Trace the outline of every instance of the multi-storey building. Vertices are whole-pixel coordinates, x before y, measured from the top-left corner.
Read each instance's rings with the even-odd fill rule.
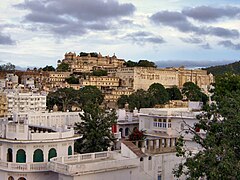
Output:
[[[46,110],[46,95],[42,95],[44,94],[30,92],[26,93],[22,93],[17,90],[13,90],[11,91],[4,91],[4,95],[5,94],[7,98],[8,110],[8,114],[10,115],[14,112],[21,112],[36,111],[40,111],[42,112]]]
[[[0,117],[3,117],[7,115],[8,114],[8,110],[7,99],[6,94],[2,93],[0,93]]]
[[[82,79],[80,82],[82,86],[95,86],[102,90],[106,89],[119,87],[119,83],[120,81],[118,77],[101,76],[90,76],[86,79]]]
[[[62,62],[69,64],[70,68],[72,72],[91,72],[92,70],[99,69],[104,69],[113,68],[122,67],[125,61],[122,59],[118,59],[114,54],[112,57],[106,56],[102,56],[100,53],[98,54],[91,55],[90,53],[83,56],[84,55],[76,55],[76,53],[75,53],[70,52],[65,54],[65,58],[61,61],[58,61],[59,65]]]
[[[166,88],[174,86],[174,85],[180,88],[182,88],[184,83],[187,82],[192,82],[196,84],[201,88],[207,91],[207,87],[213,82],[213,78],[212,74],[207,74],[207,71],[203,70],[187,70],[183,68],[172,68],[160,69],[149,67],[124,67],[122,68],[118,68],[115,73],[115,76],[120,78],[121,84],[120,82],[120,86],[124,86],[127,87],[135,89],[133,90],[142,89],[147,90],[151,84],[155,83],[159,83],[165,86]],[[110,74],[113,74],[112,70]]]

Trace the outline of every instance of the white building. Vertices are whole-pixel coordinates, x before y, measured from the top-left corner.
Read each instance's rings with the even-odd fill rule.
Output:
[[[58,179],[58,174],[57,174],[48,170],[48,163],[51,158],[56,157],[60,157],[69,155],[73,155],[74,141],[80,137],[74,135],[74,130],[70,129],[62,128],[60,129],[27,124],[27,120],[21,121],[16,122],[5,119],[0,121],[0,164],[0,179],[17,180],[39,180]]]
[[[46,95],[41,94],[37,93],[30,92],[26,93],[22,93],[17,90],[5,90],[4,93],[6,94],[8,103],[8,111],[10,116],[13,112],[24,112],[35,111],[44,112],[46,109]]]

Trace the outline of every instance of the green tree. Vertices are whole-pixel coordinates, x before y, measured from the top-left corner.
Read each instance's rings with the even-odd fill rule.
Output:
[[[151,101],[154,104],[152,105],[159,104],[164,104],[168,102],[169,100],[168,92],[167,91],[163,85],[159,83],[154,83],[149,87],[148,91],[150,95]]]
[[[130,100],[129,101],[129,96],[125,95],[121,95],[117,102],[119,108],[124,108],[125,104],[129,102]]]
[[[69,76],[71,77],[65,79],[67,83],[72,84],[79,84],[79,79],[73,76]]]
[[[182,91],[183,95],[185,95],[187,98],[187,100],[194,101],[202,101],[205,105],[208,100],[208,99],[207,95],[202,92],[201,91],[200,87],[192,82],[188,82],[184,83]]]
[[[102,70],[101,69],[97,70],[94,70],[92,74],[94,76],[107,76],[108,74],[106,70]]]
[[[169,99],[172,100],[182,100],[183,97],[180,91],[177,86],[172,86],[174,87],[168,88],[166,89],[168,93]]]
[[[70,109],[71,109],[72,105],[77,104],[77,102],[79,95],[79,91],[75,90],[72,88],[61,88],[54,92],[50,92],[47,97],[47,107],[48,109],[52,109],[55,104],[59,107],[59,110],[66,111]]]
[[[62,72],[66,72],[70,71],[70,69],[69,64],[62,62],[59,66],[58,64],[57,71]]]
[[[75,151],[81,153],[86,153],[95,152],[106,151],[111,144],[115,139],[111,131],[111,129],[112,125],[116,123],[116,119],[117,119],[115,111],[106,111],[106,110],[99,107],[98,105],[94,104],[88,104],[83,107],[84,114],[82,115],[80,114],[81,118],[83,122],[75,124],[75,129],[78,133],[82,135],[82,138],[76,141],[75,146]]]
[[[5,64],[1,65],[0,66],[0,70],[3,71],[11,71],[15,70],[15,65],[10,63]]]
[[[137,62],[136,62],[129,60],[123,64],[127,67],[133,67],[137,66]]]
[[[47,66],[49,65],[45,66],[45,67],[41,69],[44,71],[55,71],[55,68],[52,66]]]
[[[157,67],[154,62],[153,62],[146,60],[140,60],[137,65],[137,66],[142,67],[152,67],[156,68]]]
[[[188,128],[194,135],[193,140],[203,148],[200,151],[193,153],[185,147],[183,137],[180,138],[177,144],[177,156],[183,156],[186,160],[178,166],[178,168],[174,170],[175,176],[179,177],[184,174],[187,175],[187,179],[192,180],[198,179],[204,177],[207,179],[218,179],[235,180],[240,179],[240,135],[239,131],[240,125],[240,76],[232,75],[228,74],[217,79],[213,90],[215,103],[208,107],[206,112],[198,116],[199,121],[194,128]],[[194,129],[198,128],[206,132],[206,137],[204,138],[199,135]]]
[[[100,105],[103,101],[104,100],[104,96],[100,90],[95,86],[86,86],[82,88],[79,91],[79,104],[82,104],[80,105],[85,106],[87,104],[92,104],[90,103]]]
[[[130,95],[129,96],[129,109],[132,110],[136,107],[137,109],[144,108],[148,108],[153,107],[152,104],[149,92],[142,89],[138,89],[138,90]]]

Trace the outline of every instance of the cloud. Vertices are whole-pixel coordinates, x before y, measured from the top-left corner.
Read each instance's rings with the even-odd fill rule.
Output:
[[[229,48],[235,50],[240,50],[240,43],[236,44],[229,40],[225,40],[227,41],[220,41],[218,44],[223,46],[227,48]]]
[[[199,44],[203,42],[204,41],[200,38],[192,37],[188,38],[181,38],[179,39],[186,43],[195,44]]]
[[[11,36],[5,35],[0,32],[0,45],[13,45],[17,43],[10,37]]]
[[[112,28],[111,24],[114,22],[119,20],[123,17],[129,16],[133,14],[136,8],[133,4],[129,3],[120,4],[117,0],[95,0],[94,2],[87,0],[79,0],[81,1],[73,0],[25,0],[23,3],[15,5],[15,7],[26,10],[29,10],[29,12],[24,18],[25,21],[28,22],[45,25],[44,28],[53,32],[60,35],[65,35],[65,31],[69,35],[80,35],[87,32],[89,30],[104,30]]]
[[[210,49],[212,49],[209,43],[204,44],[200,45],[201,48],[209,50]]]
[[[160,44],[165,43],[165,41],[161,36],[157,36],[149,32],[141,31],[136,32],[130,33],[124,36],[123,39],[126,39],[132,41],[134,43],[142,45],[146,43]]]
[[[216,61],[210,60],[202,60],[198,61],[190,60],[163,60],[161,61],[156,61],[155,64],[159,67],[165,68],[166,67],[178,67],[183,66],[187,68],[200,68],[213,66],[220,65],[228,64],[234,62],[234,60],[220,60]]]
[[[239,31],[235,29],[228,29],[220,27],[206,26],[197,26],[191,23],[183,13],[174,11],[160,11],[150,16],[150,20],[156,24],[159,25],[163,25],[175,28],[182,32],[189,33],[194,33],[200,35],[206,35],[215,36],[223,38],[238,38],[239,36]]]
[[[194,19],[199,21],[206,22],[215,21],[223,17],[226,17],[231,18],[237,16],[239,13],[240,15],[240,8],[236,7],[229,6],[225,7],[218,8],[207,6],[200,6],[192,8],[187,8],[182,10],[182,14],[183,14]]]

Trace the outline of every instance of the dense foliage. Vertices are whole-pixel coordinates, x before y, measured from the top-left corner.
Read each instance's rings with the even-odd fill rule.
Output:
[[[50,92],[47,97],[47,107],[48,109],[52,109],[55,104],[57,105],[60,111],[72,110],[71,109],[71,108],[74,104],[80,107],[86,106],[85,105],[93,103],[93,104],[100,105],[103,101],[104,97],[102,93],[97,87],[93,86],[88,86],[84,87],[79,90],[75,90],[72,88],[61,88],[54,92]]]
[[[45,66],[45,67],[41,69],[44,71],[55,71],[55,68],[52,66],[47,66],[49,65]]]
[[[208,71],[208,72],[213,74],[214,75],[222,75],[226,73],[229,73],[240,74],[240,61],[236,61],[238,62],[231,63],[226,65],[214,66],[207,68],[204,69]]]
[[[65,79],[67,83],[72,84],[79,84],[79,79],[74,76],[70,76],[70,77]]]
[[[70,71],[70,69],[69,64],[62,62],[59,66],[58,64],[57,71],[62,72],[66,72]]]
[[[154,62],[153,62],[146,60],[140,60],[137,62],[133,62],[135,61],[127,60],[129,61],[125,62],[126,67],[137,67],[135,66],[140,67],[157,67]]]
[[[182,100],[183,98],[183,97],[180,90],[179,90],[177,86],[173,86],[172,88],[168,88],[166,89],[168,93],[168,96],[170,100]]]
[[[130,110],[132,110],[136,107],[137,109],[144,108],[148,108],[153,107],[158,104],[164,104],[168,102],[169,98],[168,99],[168,94],[164,86],[158,83],[155,83],[151,85],[147,91],[140,89],[128,96],[124,95],[121,96],[118,100],[118,104],[119,108],[123,108],[126,102],[130,105],[129,106]]]
[[[101,69],[97,70],[94,70],[92,74],[94,76],[107,76],[108,74],[106,70],[102,70]]]
[[[0,71],[10,71],[15,70],[15,65],[14,65],[10,63],[6,63],[8,64],[4,64],[0,65]]]
[[[186,178],[196,180],[202,177],[209,179],[226,179],[235,180],[240,179],[240,135],[239,131],[240,125],[240,76],[227,74],[216,79],[213,91],[214,94],[213,99],[215,103],[208,107],[207,111],[198,117],[199,121],[194,128],[188,128],[194,135],[193,140],[203,148],[198,152],[193,154],[185,145],[182,137],[179,139],[177,148],[178,152],[177,155],[185,157],[186,161],[180,164],[174,172],[177,177],[179,177],[184,174],[188,177]],[[193,130],[197,128],[206,132],[206,137],[204,138]]]
[[[202,92],[199,86],[195,84],[192,82],[187,82],[183,84],[182,94],[186,96],[187,100],[194,101],[200,101],[204,103],[205,105],[208,100],[208,99],[207,95]]]
[[[116,123],[116,119],[117,119],[115,111],[106,111],[106,110],[99,107],[98,105],[94,104],[88,104],[83,107],[84,114],[80,114],[81,118],[83,121],[82,122],[75,125],[75,129],[78,133],[82,135],[82,138],[76,141],[75,146],[75,151],[81,153],[86,153],[95,152],[106,151],[113,143],[115,139],[111,131],[111,129],[112,125]]]

